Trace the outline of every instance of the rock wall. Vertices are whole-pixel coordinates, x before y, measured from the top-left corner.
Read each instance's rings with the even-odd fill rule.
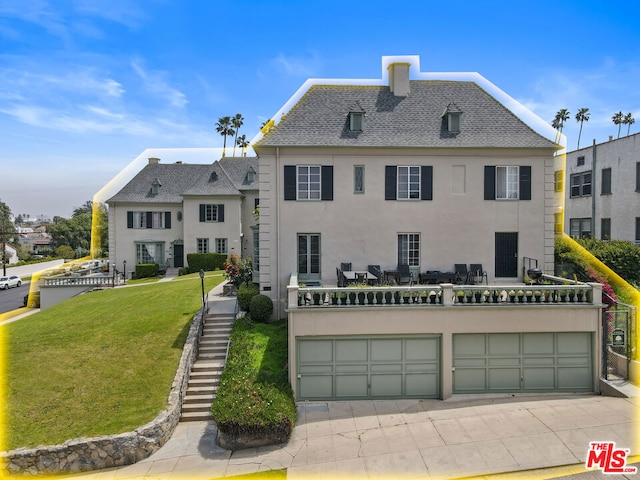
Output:
[[[202,310],[194,316],[168,400],[168,407],[152,421],[134,431],[116,435],[69,440],[61,445],[45,446],[30,449],[22,448],[7,452],[0,452],[1,473],[12,474],[73,473],[129,465],[148,457],[168,441],[180,419],[182,404],[189,378],[190,370],[197,357],[199,342],[204,322]]]

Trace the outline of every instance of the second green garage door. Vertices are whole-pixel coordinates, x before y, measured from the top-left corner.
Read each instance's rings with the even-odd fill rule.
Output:
[[[559,391],[582,392],[593,392],[593,371],[592,336],[590,332],[567,332],[565,333],[502,333],[480,334],[457,334],[453,336],[453,393],[520,392]]]
[[[386,398],[440,398],[440,336],[389,337],[345,337],[297,339],[297,397],[301,400]]]

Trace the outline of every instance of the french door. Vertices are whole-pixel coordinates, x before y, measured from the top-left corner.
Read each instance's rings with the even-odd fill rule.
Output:
[[[298,276],[299,281],[308,281],[310,280],[319,281],[321,277],[320,266],[320,234],[298,234],[297,242]]]
[[[506,277],[518,277],[518,232],[508,232],[506,233],[495,233],[495,277],[501,278]]]

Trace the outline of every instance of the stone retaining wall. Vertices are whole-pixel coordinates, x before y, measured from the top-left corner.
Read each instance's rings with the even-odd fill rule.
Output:
[[[43,473],[73,473],[129,465],[148,457],[168,441],[180,419],[182,404],[189,378],[191,368],[197,357],[200,338],[204,323],[204,318],[202,310],[194,316],[168,400],[168,407],[152,421],[132,432],[100,437],[72,439],[60,445],[48,446],[41,446],[31,449],[22,448],[7,452],[0,452],[1,473],[37,475]]]

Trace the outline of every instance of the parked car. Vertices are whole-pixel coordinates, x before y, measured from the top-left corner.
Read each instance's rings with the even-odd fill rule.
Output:
[[[22,283],[21,279],[17,276],[13,275],[14,276],[8,276],[0,277],[0,289],[6,289],[14,287],[20,287]]]

